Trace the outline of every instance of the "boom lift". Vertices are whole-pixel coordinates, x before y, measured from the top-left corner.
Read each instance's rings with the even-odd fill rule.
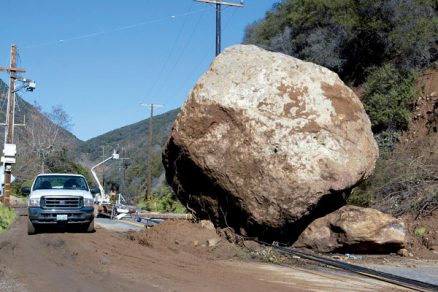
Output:
[[[95,171],[95,168],[99,166],[112,159],[117,160],[119,159],[119,155],[117,151],[115,149],[113,153],[110,157],[109,157],[95,165],[91,169],[92,174],[98,186],[100,192],[95,197],[95,203],[99,205],[106,204],[111,204],[109,195],[105,193],[105,191],[99,180]]]

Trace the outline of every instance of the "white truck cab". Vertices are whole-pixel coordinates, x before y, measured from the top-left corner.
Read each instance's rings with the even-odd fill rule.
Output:
[[[67,225],[77,224],[83,226],[84,230],[88,232],[94,232],[94,199],[85,178],[81,175],[77,174],[66,174],[57,173],[53,174],[41,174],[36,177],[31,188],[22,187],[22,193],[29,193],[28,204],[28,234],[32,234],[36,233],[39,226],[46,225]]]

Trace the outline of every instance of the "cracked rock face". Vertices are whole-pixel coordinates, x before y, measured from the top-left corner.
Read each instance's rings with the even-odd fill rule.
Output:
[[[216,226],[231,227],[239,233],[264,237],[281,238],[284,234],[299,233],[315,218],[326,214],[342,206],[345,196],[349,190],[372,174],[378,154],[378,149],[372,134],[369,120],[359,99],[339,78],[337,74],[323,67],[282,54],[269,52],[254,46],[238,45],[227,49],[215,59],[208,71],[200,78],[181,109],[163,153],[163,158],[167,179],[181,201],[194,210],[199,217],[210,219]]]

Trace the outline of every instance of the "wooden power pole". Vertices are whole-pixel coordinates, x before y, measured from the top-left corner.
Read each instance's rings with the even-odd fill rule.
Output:
[[[4,168],[4,185],[3,202],[5,206],[9,207],[11,184],[11,177],[12,179],[11,170],[12,166],[15,162],[16,147],[13,143],[15,120],[15,94],[19,89],[25,88],[29,91],[33,91],[36,85],[34,81],[20,77],[16,73],[25,73],[26,70],[17,68],[17,50],[16,45],[11,45],[11,54],[10,67],[6,68],[4,67],[0,67],[0,71],[4,71],[8,72],[10,77],[8,98],[6,120],[5,126],[7,127],[5,131],[5,142],[3,152],[2,161]],[[16,82],[17,80],[23,83],[24,85],[20,87],[16,87]]]
[[[153,128],[153,111],[154,107],[163,107],[163,105],[159,104],[141,104],[142,106],[151,108],[150,109],[149,131],[149,142],[148,149],[147,166],[148,170],[147,183],[147,193],[146,197],[147,203],[147,209],[150,210],[151,208],[151,197],[152,179],[151,175],[152,171],[151,169],[152,159],[152,150]]]
[[[23,69],[16,68],[16,55],[17,57],[16,49],[16,45],[12,45],[11,50],[11,59],[9,68],[5,68],[1,67],[0,71],[5,71],[9,72],[10,78],[8,100],[7,112],[7,116],[6,127],[7,125],[5,144],[13,144],[14,124],[15,102],[15,82],[17,78],[16,73],[22,73],[27,72]],[[11,170],[6,168],[5,164],[4,181],[5,187],[3,197],[3,202],[5,206],[9,206],[10,195],[11,185]]]
[[[217,0],[194,0],[198,2],[199,2],[215,4],[216,6],[216,56],[220,55],[221,49],[221,6],[223,5],[239,7],[243,7],[243,0],[239,3],[225,2]]]

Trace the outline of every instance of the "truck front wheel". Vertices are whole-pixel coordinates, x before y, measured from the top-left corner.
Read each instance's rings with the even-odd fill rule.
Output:
[[[91,233],[95,232],[94,223],[94,217],[90,222],[88,226],[86,231],[87,233]]]
[[[36,229],[32,222],[31,222],[29,218],[27,221],[27,231],[28,235],[32,235],[36,233]]]

